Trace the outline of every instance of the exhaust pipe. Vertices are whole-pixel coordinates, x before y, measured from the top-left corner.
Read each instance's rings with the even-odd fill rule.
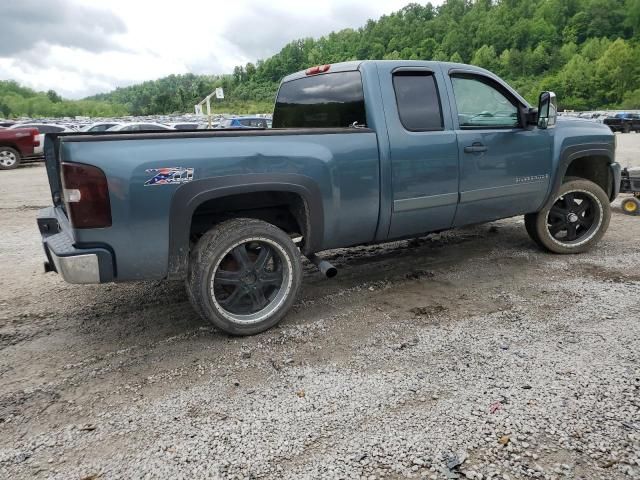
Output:
[[[329,262],[325,260],[321,259],[321,258],[314,254],[310,254],[306,256],[320,271],[322,273],[328,278],[332,278],[336,276],[338,272],[336,267]]]

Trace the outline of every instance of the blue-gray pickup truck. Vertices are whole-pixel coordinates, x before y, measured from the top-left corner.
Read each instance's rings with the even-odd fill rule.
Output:
[[[606,232],[610,218],[610,203],[619,192],[620,168],[614,159],[615,137],[606,125],[556,117],[555,94],[543,91],[536,109],[499,77],[484,69],[461,64],[415,61],[364,61],[317,66],[283,79],[276,98],[272,129],[70,134],[48,135],[44,151],[54,205],[39,212],[38,222],[47,258],[44,269],[58,272],[69,283],[94,283],[183,278],[195,311],[224,331],[236,335],[254,334],[275,325],[293,305],[302,281],[301,254],[308,257],[329,275],[336,271],[313,254],[324,250],[408,238],[471,224],[524,214],[526,231],[539,246],[554,253],[578,253],[595,245]]]

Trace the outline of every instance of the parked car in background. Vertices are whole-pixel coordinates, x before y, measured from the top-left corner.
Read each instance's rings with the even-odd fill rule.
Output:
[[[268,128],[267,119],[259,117],[237,117],[235,118],[225,118],[220,121],[218,128]]]
[[[174,130],[174,128],[163,124],[150,122],[139,122],[135,123],[128,123],[117,125],[113,127],[105,130],[109,132],[113,132],[120,131],[118,132],[135,131],[141,131],[164,130]]]
[[[606,125],[614,132],[630,133],[630,131],[639,132],[640,130],[640,115],[632,113],[617,113],[612,117],[606,118],[602,121]]]
[[[174,123],[170,123],[167,125],[177,130],[196,130],[200,128],[201,124],[202,123],[196,122],[178,122]]]
[[[212,121],[211,125],[211,129],[215,129],[219,128],[220,124],[220,122],[218,121]],[[208,123],[205,123],[198,126],[199,131],[200,130],[204,130],[209,129],[209,127]]]
[[[40,147],[40,136],[38,130],[34,128],[10,129],[4,128],[0,130],[0,170],[7,170],[15,168],[26,158],[33,157],[35,149]]]
[[[43,153],[45,134],[56,133],[72,132],[73,130],[65,126],[61,125],[38,123],[23,123],[15,124],[7,128],[9,129],[36,128],[39,132],[39,145],[35,148],[34,155],[42,155]]]
[[[37,219],[47,257],[46,270],[59,272],[70,283],[97,283],[169,279],[186,281],[187,292],[195,310],[222,330],[235,335],[255,334],[277,324],[292,306],[302,282],[301,252],[328,276],[336,275],[336,268],[313,254],[325,250],[394,240],[523,214],[526,231],[538,246],[555,253],[580,253],[598,244],[610,222],[610,202],[619,194],[621,167],[615,160],[615,135],[601,124],[572,118],[557,119],[555,93],[542,92],[537,109],[497,76],[479,67],[450,63],[399,60],[351,62],[319,66],[287,76],[280,86],[275,105],[272,130],[246,128],[233,131],[167,132],[95,135],[77,133],[47,137],[46,159],[53,206],[40,211]]]
[[[79,131],[86,132],[101,132],[122,124],[123,123],[117,122],[98,122],[82,127]]]
[[[0,121],[0,127],[2,127],[6,128],[11,126],[15,124],[17,122],[12,121],[8,121],[2,120],[4,121]]]

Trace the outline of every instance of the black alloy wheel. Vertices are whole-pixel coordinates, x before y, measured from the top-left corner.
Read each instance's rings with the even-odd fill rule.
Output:
[[[231,315],[252,315],[264,309],[274,300],[283,284],[284,278],[283,259],[273,246],[263,241],[249,241],[235,247],[223,258],[215,272],[213,279],[212,292],[220,306]]]
[[[599,206],[592,195],[586,192],[569,192],[558,198],[549,211],[547,222],[549,233],[553,238],[564,243],[579,241],[591,233],[599,213]]]
[[[190,253],[189,269],[186,283],[188,295],[195,310],[204,318],[212,322],[215,326],[232,335],[252,335],[268,329],[282,320],[293,305],[302,283],[302,267],[300,250],[292,240],[290,234],[273,225],[261,220],[248,218],[235,218],[220,223],[214,226],[201,237]]]
[[[588,250],[597,244],[607,231],[611,216],[610,199],[601,186],[587,179],[570,177],[562,184],[554,195],[539,211],[525,214],[525,226],[528,234],[539,246],[549,251],[561,254],[580,253]]]

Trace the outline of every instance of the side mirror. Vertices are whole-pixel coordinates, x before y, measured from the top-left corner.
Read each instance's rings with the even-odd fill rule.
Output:
[[[557,117],[557,105],[556,96],[554,92],[545,91],[540,94],[538,110],[538,128],[545,129],[555,126]]]

